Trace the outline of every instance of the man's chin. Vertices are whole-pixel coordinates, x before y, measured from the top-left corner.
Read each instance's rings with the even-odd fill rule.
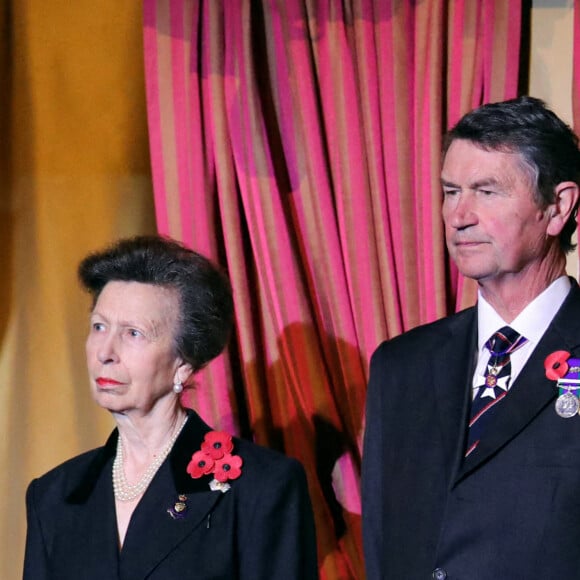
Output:
[[[462,276],[480,282],[494,277],[495,271],[481,264],[478,264],[472,261],[457,261],[456,265],[459,272]]]

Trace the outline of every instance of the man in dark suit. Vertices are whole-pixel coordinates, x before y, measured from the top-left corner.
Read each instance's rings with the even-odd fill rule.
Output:
[[[537,99],[524,97],[478,108],[462,118],[446,137],[442,170],[443,212],[448,249],[461,274],[478,281],[478,305],[444,319],[412,330],[380,345],[371,360],[363,460],[363,528],[368,579],[528,580],[532,578],[567,580],[580,578],[580,420],[576,384],[571,382],[561,398],[556,379],[568,379],[580,355],[580,290],[576,282],[565,275],[565,254],[573,248],[571,238],[576,226],[580,178],[578,140],[571,130]],[[548,362],[546,358],[557,351],[565,351]]]

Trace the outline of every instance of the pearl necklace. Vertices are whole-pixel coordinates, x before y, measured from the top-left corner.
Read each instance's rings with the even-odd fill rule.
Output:
[[[147,488],[161,465],[168,455],[187,421],[188,417],[186,416],[180,427],[175,432],[166,446],[153,460],[149,465],[140,479],[134,484],[129,484],[125,478],[123,447],[121,438],[119,435],[117,446],[117,451],[113,465],[112,474],[113,487],[115,499],[122,502],[126,502],[134,500],[142,495]]]

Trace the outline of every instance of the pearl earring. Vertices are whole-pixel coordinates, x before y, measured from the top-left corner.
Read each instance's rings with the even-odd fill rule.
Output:
[[[178,380],[178,381],[174,383],[173,387],[173,391],[175,394],[179,394],[183,391],[183,387],[182,382]]]

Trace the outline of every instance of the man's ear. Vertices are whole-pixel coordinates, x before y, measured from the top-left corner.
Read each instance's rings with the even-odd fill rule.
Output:
[[[577,183],[567,181],[559,184],[555,187],[555,201],[548,206],[547,210],[548,219],[547,234],[557,237],[560,233],[577,206],[580,195],[580,189]]]

